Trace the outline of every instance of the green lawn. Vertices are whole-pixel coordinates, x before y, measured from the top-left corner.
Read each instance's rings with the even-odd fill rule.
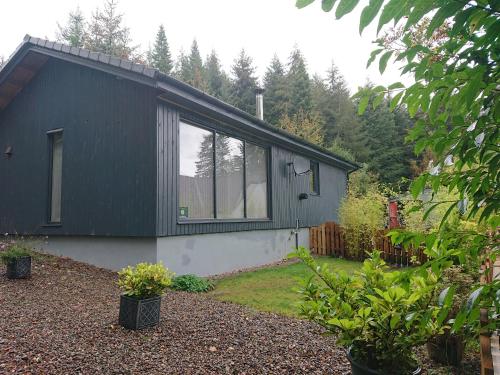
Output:
[[[312,274],[310,270],[302,263],[295,263],[291,264],[260,269],[255,271],[244,272],[236,275],[223,278],[216,281],[216,289],[209,294],[220,300],[227,301],[252,307],[258,310],[274,312],[292,316],[297,316],[298,310],[297,306],[300,302],[300,296],[296,290],[302,285],[304,280]],[[327,263],[335,270],[343,270],[349,273],[352,273],[361,267],[361,263],[328,257],[318,257],[319,264]]]

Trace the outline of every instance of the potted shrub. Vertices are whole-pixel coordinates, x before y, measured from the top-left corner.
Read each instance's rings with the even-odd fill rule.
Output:
[[[431,337],[427,343],[428,356],[435,362],[447,365],[458,366],[461,364],[466,343],[465,338],[469,332],[467,325],[454,332],[449,328],[445,328],[444,334]],[[455,265],[443,271],[442,279],[439,286],[444,289],[449,288],[454,288],[454,293],[451,307],[446,319],[447,321],[454,320],[469,298],[471,286],[478,281],[474,274],[470,272],[463,266],[459,265]]]
[[[133,267],[129,266],[120,271],[118,284],[123,290],[120,300],[119,323],[126,328],[136,330],[159,324],[161,301],[161,297],[166,288],[170,285],[174,274],[171,272],[160,263],[154,264],[144,263],[140,263]]]
[[[312,277],[302,291],[303,301],[301,308],[301,315],[318,323],[337,336],[337,343],[346,347],[353,375],[376,374],[420,374],[421,370],[414,354],[415,347],[425,344],[430,337],[443,331],[443,323],[448,312],[450,296],[446,296],[444,307],[430,305],[434,298],[438,277],[427,269],[421,272],[411,271],[390,271],[376,250],[363,264],[362,269],[354,275],[329,270],[326,265],[319,267],[306,249],[300,248],[291,255],[300,258],[315,274],[317,278]]]
[[[0,258],[2,262],[6,265],[7,271],[7,277],[10,279],[16,279],[27,278],[31,276],[31,263],[32,259],[31,254],[31,250],[26,246],[22,244],[17,243],[13,243],[8,245],[6,250],[0,253]]]

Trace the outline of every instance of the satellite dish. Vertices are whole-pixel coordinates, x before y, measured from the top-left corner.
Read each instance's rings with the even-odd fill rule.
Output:
[[[299,156],[295,156],[292,163],[293,169],[296,175],[300,175],[308,173],[310,170],[310,161],[307,159],[303,157]]]

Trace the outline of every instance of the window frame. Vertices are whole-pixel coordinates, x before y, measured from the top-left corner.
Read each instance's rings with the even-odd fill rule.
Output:
[[[311,184],[309,184],[310,191],[310,195],[313,196],[320,196],[321,191],[320,186],[320,164],[319,162],[314,160],[310,160],[310,169],[311,177],[313,181],[312,186],[312,190],[311,188]],[[317,171],[316,176],[316,181],[314,178],[315,174],[315,170]]]
[[[271,147],[258,142],[255,142],[222,130],[217,129],[215,125],[207,125],[200,121],[193,120],[189,117],[185,117],[181,115],[178,120],[177,135],[177,166],[176,170],[177,186],[176,212],[177,224],[195,224],[218,223],[237,223],[260,222],[268,222],[272,221],[272,213],[271,190],[272,186],[271,181]],[[186,218],[180,216],[179,194],[180,190],[180,129],[181,123],[192,126],[211,132],[213,140],[213,164],[214,168],[213,185],[213,202],[214,218]],[[227,219],[217,218],[217,191],[216,150],[216,134],[230,137],[243,142],[243,187],[244,209],[244,218],[229,218]],[[266,154],[267,201],[267,218],[247,218],[247,202],[246,181],[247,177],[246,164],[246,144],[248,143],[260,147],[265,150]]]
[[[63,193],[62,182],[62,165],[61,168],[61,181],[60,194],[61,198],[60,207],[60,217],[59,221],[52,221],[52,200],[53,178],[53,164],[54,142],[54,137],[58,134],[60,134],[62,139],[62,144],[61,165],[64,158],[63,156],[64,152],[64,128],[56,128],[46,132],[47,137],[48,159],[47,178],[48,176],[47,191],[46,220],[45,226],[56,226],[54,227],[62,226],[63,219],[62,210],[62,197]]]

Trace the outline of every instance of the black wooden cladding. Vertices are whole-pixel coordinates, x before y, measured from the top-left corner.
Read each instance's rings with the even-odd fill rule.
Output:
[[[156,182],[156,132],[153,125],[156,119],[156,102],[154,90],[98,71],[51,59],[37,75],[0,114],[0,148],[12,145],[13,153],[11,158],[0,157],[0,231],[12,233],[135,236],[155,236]],[[62,217],[60,226],[46,226],[47,221],[49,153],[47,132],[57,128],[64,128],[62,192]]]
[[[204,114],[194,114],[158,99],[158,93],[155,89],[93,69],[51,58],[31,81],[0,114],[0,232],[57,235],[136,236],[164,236],[266,229],[293,228],[298,217],[302,226],[310,226],[337,219],[337,208],[346,188],[346,171],[319,162],[321,195],[298,201],[299,193],[309,193],[309,175],[296,177],[288,163],[293,161],[295,154],[236,127],[208,119]],[[268,148],[270,157],[270,208],[271,216],[269,220],[226,221],[178,224],[178,129],[181,116],[224,133],[241,138]],[[64,129],[61,225],[48,226],[49,150],[47,132],[59,128]],[[8,146],[12,146],[12,156],[7,158],[2,153]]]
[[[179,152],[178,148],[179,122],[181,118],[186,119],[191,123],[213,128],[226,134],[242,138],[233,128],[227,127],[222,123],[214,122],[201,116],[196,116],[167,103],[159,102],[157,123],[158,129],[158,193],[157,232],[159,236],[182,235],[252,230],[294,228],[297,217],[302,227],[317,225],[329,220],[337,220],[337,210],[346,188],[346,172],[319,162],[321,190],[321,194],[317,196],[311,194],[307,200],[299,201],[298,197],[300,193],[310,193],[309,175],[296,176],[288,163],[293,162],[295,154],[291,152],[272,145],[267,144],[265,140],[252,138],[247,136],[248,140],[270,149],[270,196],[271,216],[269,220],[236,220],[226,221],[218,220],[188,223],[184,222],[178,223],[178,178]]]

